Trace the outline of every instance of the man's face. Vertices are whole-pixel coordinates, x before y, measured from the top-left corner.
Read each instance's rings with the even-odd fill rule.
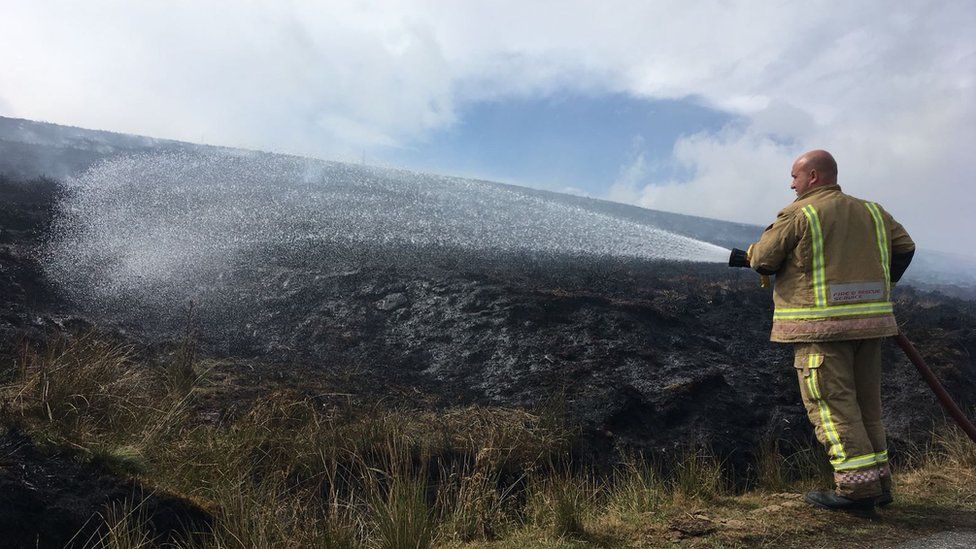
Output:
[[[805,163],[802,159],[798,159],[793,165],[791,171],[791,176],[792,180],[790,188],[796,192],[797,196],[799,196],[806,192],[811,186],[813,182],[811,171],[805,167]]]

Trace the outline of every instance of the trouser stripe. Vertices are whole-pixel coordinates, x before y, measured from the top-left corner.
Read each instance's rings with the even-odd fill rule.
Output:
[[[835,458],[830,461],[835,471],[842,471],[862,468],[879,464],[887,463],[888,459],[887,450],[881,452],[869,454],[843,459]]]
[[[808,367],[810,367],[810,375],[808,379],[808,383],[811,396],[817,403],[821,419],[826,436],[831,445],[830,454],[837,460],[842,460],[846,459],[846,455],[832,419],[829,408],[826,403],[822,398],[818,387],[816,362],[820,355],[810,355],[808,359]]]

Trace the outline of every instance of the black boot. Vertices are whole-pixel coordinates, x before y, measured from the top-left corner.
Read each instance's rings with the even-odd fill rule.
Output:
[[[887,464],[883,464],[881,467],[880,481],[882,493],[876,500],[876,505],[880,507],[885,507],[893,502],[892,489],[892,482],[890,470]]]
[[[885,491],[876,499],[875,504],[879,507],[885,507],[889,505],[893,502],[893,494],[889,491]]]
[[[852,499],[840,496],[833,492],[826,492],[812,491],[805,495],[805,501],[813,505],[824,509],[866,513],[874,511],[876,498]]]

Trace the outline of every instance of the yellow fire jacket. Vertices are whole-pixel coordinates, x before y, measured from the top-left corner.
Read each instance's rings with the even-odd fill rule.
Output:
[[[852,197],[843,193],[837,184],[811,189],[782,210],[750,250],[750,267],[765,275],[776,274],[773,295],[775,308],[771,338],[775,342],[811,342],[874,338],[896,335],[897,328],[890,298],[891,284],[899,279],[911,260],[916,246],[905,229],[877,204]]]

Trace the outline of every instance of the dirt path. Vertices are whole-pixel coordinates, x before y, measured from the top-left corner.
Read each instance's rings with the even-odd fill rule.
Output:
[[[970,530],[962,531],[950,531],[942,532],[907,542],[897,546],[897,549],[968,549],[976,547],[976,531]]]

